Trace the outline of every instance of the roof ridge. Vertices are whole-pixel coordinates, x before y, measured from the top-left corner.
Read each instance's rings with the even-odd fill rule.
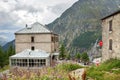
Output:
[[[103,20],[113,15],[120,13],[120,9],[119,9],[115,11],[110,13],[110,14],[107,15],[101,18],[101,20]]]
[[[52,33],[52,31],[48,29],[45,25],[38,23],[40,22],[36,22],[32,24],[31,25],[29,28],[24,28],[16,32],[15,34],[20,33]]]

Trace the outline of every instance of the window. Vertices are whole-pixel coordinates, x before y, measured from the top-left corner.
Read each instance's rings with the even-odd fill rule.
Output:
[[[31,50],[34,50],[36,48],[33,46],[32,45]]]
[[[34,42],[34,37],[32,35],[31,40],[31,42]]]
[[[54,37],[51,37],[51,41],[54,42]]]
[[[113,20],[109,21],[109,31],[112,31],[112,21]]]
[[[16,59],[11,59],[11,66],[16,66]]]
[[[109,42],[109,50],[112,50],[112,39],[110,39]]]
[[[56,42],[58,42],[58,37],[56,37]]]
[[[45,66],[46,64],[46,60],[45,59],[41,59],[40,62],[40,63],[41,66]]]
[[[53,50],[56,51],[56,49]]]
[[[47,65],[46,64],[46,60],[44,59],[29,59],[29,67],[39,67]]]

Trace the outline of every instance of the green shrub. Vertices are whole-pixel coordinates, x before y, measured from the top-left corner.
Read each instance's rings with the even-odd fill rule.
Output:
[[[93,66],[87,69],[87,73],[88,77],[90,77],[96,80],[119,80],[120,78],[120,60],[114,59],[110,59],[112,60],[109,60],[103,63],[99,66],[95,67],[97,66]]]
[[[77,64],[68,63],[64,63],[57,66],[57,68],[58,68],[65,71],[70,71],[75,70],[83,67]]]
[[[37,80],[52,80],[47,76],[43,76],[39,79]]]
[[[109,71],[114,68],[120,68],[120,60],[114,59],[110,59],[112,60],[109,60],[101,64],[98,68],[98,70],[102,70]]]
[[[120,80],[120,74],[106,74],[104,75],[102,80]]]

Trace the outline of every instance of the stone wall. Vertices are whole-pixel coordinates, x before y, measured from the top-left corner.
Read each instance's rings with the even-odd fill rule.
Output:
[[[102,39],[103,43],[102,52],[102,61],[106,61],[107,59],[114,58],[120,58],[120,13],[115,15],[114,15],[103,20],[102,23]],[[109,31],[109,21],[112,20],[112,31]],[[109,50],[109,40],[112,39],[112,50]]]
[[[58,42],[55,42],[51,40],[52,35],[54,38],[54,36],[59,37],[57,35],[51,34],[16,34],[15,37],[15,41],[16,53],[18,53],[26,49],[31,49],[32,45],[33,47],[34,45],[35,49],[40,49],[45,51],[49,53],[51,53],[55,51],[55,50],[58,51]],[[31,42],[31,37],[34,37],[34,42]]]

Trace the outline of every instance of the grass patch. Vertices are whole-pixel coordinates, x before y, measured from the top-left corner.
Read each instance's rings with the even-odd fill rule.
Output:
[[[61,64],[56,65],[58,66],[52,67],[44,67],[44,68],[33,71],[31,70],[27,70],[16,68],[11,70],[12,73],[9,74],[8,79],[9,80],[69,80],[69,79],[68,75],[70,71],[80,68],[81,68],[83,67],[77,64],[69,63],[63,63]]]
[[[120,60],[114,59],[110,59],[112,60],[109,60],[103,63],[99,66],[95,67],[97,66],[93,66],[89,68],[87,68],[87,76],[92,78],[96,80],[119,80],[120,78]]]
[[[99,66],[98,65],[98,70],[111,71],[114,67],[114,69],[119,68],[120,68],[120,60],[114,59],[110,59],[112,60],[109,60],[103,63]]]
[[[66,71],[69,71],[67,72],[72,71],[80,68],[84,68],[83,67],[77,64],[67,63],[64,63],[57,65],[56,68]]]

